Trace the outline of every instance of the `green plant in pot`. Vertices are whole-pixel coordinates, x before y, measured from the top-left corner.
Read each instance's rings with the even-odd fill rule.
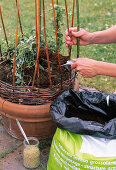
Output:
[[[67,68],[64,67],[60,73],[58,55],[56,52],[57,48],[55,36],[51,37],[48,33],[46,28],[46,36],[48,44],[46,48],[45,42],[43,38],[45,37],[45,24],[42,29],[41,26],[40,47],[37,45],[35,33],[34,29],[28,37],[24,33],[22,37],[18,37],[18,29],[16,29],[16,37],[15,48],[11,46],[7,56],[8,60],[4,62],[4,66],[10,66],[10,75],[8,78],[13,77],[13,79],[11,78],[11,84],[9,84],[9,78],[7,82],[1,81],[1,88],[2,96],[0,100],[1,111],[5,129],[13,136],[21,139],[23,138],[16,124],[16,118],[19,120],[24,130],[28,136],[33,136],[41,138],[40,139],[44,139],[49,137],[53,135],[56,126],[53,122],[49,112],[50,105],[53,101],[63,90],[72,88],[74,80],[75,75],[73,73],[73,78],[70,78],[70,71],[67,72]],[[59,20],[58,25],[58,31],[57,31],[59,50],[60,51],[62,43],[63,34],[62,34]],[[63,56],[59,54],[60,61],[60,65],[65,63],[69,58],[69,56]],[[62,17],[60,13],[62,11],[58,5],[57,7],[57,19],[56,21],[61,19]],[[37,64],[37,69],[34,84],[34,88],[32,88],[34,73]],[[49,77],[49,71],[51,74],[52,87],[50,86]],[[61,75],[59,74],[63,74],[65,80],[61,80]],[[17,13],[17,28],[18,26],[18,11]],[[55,30],[55,28],[52,20],[51,24]],[[18,10],[18,0],[17,2],[17,12]],[[38,31],[38,37],[39,35],[39,29]],[[44,37],[43,35],[43,31],[44,29]],[[47,55],[46,49],[47,49],[48,53]],[[38,61],[36,60],[38,55]],[[39,49],[39,54],[37,53]]]

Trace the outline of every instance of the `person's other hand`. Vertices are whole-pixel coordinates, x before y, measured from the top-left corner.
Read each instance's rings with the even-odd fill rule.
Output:
[[[78,59],[73,59],[74,62],[71,66],[72,69],[75,69],[75,71],[80,73],[84,78],[90,78],[95,76],[98,75],[97,68],[97,63],[98,61],[92,59],[86,58],[76,58]]]
[[[81,30],[77,32],[77,27],[71,27],[73,28],[69,28],[69,33],[67,29],[65,32],[65,36],[66,44],[67,47],[72,45],[76,45],[77,43],[77,37],[81,38],[80,39],[80,45],[86,45],[90,44],[91,40],[91,36],[92,34],[83,29],[79,29]]]

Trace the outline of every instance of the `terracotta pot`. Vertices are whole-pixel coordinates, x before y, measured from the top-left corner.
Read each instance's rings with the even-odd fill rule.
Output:
[[[56,126],[54,122],[53,122],[49,112],[51,103],[48,103],[40,105],[25,105],[13,103],[3,99],[4,98],[0,98],[0,114],[2,114],[3,124],[4,122],[4,127],[9,134],[16,138],[20,139],[24,139],[24,138],[21,133],[16,122],[16,120],[17,118],[20,122],[25,132],[28,137],[37,137],[40,139],[38,140],[49,138],[53,135],[56,129]],[[78,91],[79,89],[78,81],[76,77],[75,79],[74,88],[75,91]]]
[[[4,126],[4,127],[9,134],[16,138],[20,139],[24,139],[18,127],[16,122],[16,118],[19,120],[27,136],[31,136],[38,137],[39,139],[39,140],[48,138],[52,136],[53,136],[54,132],[55,132],[56,126],[52,120],[52,119],[49,113],[50,105],[52,103],[49,103],[42,105],[35,106],[25,105],[16,104],[11,102],[5,101],[4,99],[0,98],[0,112],[2,115]]]

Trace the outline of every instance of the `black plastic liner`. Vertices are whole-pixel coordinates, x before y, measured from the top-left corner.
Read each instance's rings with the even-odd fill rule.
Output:
[[[116,94],[109,94],[98,92],[88,91],[84,91],[76,92],[72,90],[71,90],[63,92],[60,96],[57,97],[57,98],[53,103],[50,108],[50,113],[52,117],[54,122],[56,123],[59,128],[67,130],[71,132],[79,134],[88,135],[106,138],[112,139],[116,139]]]

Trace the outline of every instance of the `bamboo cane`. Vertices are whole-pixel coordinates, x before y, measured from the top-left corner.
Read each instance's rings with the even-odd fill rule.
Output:
[[[69,26],[68,15],[67,4],[66,0],[65,0],[65,4],[66,14],[67,20],[67,24],[68,34],[69,32]],[[71,55],[71,48],[72,47],[68,46],[69,52],[69,58]]]
[[[77,31],[79,31],[79,0],[76,0],[77,10]],[[72,88],[76,91],[79,91],[79,83],[77,77],[75,77],[75,79],[74,88]],[[80,42],[78,37],[77,39],[77,58],[79,58],[79,52],[80,48],[79,50]]]
[[[74,14],[75,4],[75,0],[73,0],[73,4],[72,15],[72,22],[71,26],[73,27],[74,18]],[[71,54],[72,47],[70,45],[70,56]]]

